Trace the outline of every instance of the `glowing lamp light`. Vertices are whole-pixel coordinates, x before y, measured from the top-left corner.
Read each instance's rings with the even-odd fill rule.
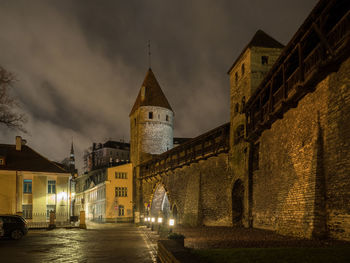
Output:
[[[170,219],[169,222],[169,226],[174,226],[175,224],[175,220],[174,219]]]
[[[146,221],[150,221],[151,220],[149,216],[147,219],[149,219]]]
[[[153,216],[151,219],[152,224],[153,223],[155,222],[155,218]]]
[[[162,223],[163,222],[163,218],[159,217],[158,217],[157,221],[158,223]]]
[[[67,193],[63,192],[60,192],[57,196],[58,201],[65,201],[67,198]]]

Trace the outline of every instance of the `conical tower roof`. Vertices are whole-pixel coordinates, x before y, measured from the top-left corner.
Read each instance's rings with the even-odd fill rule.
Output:
[[[276,48],[280,48],[280,49],[284,48],[284,45],[279,42],[275,39],[266,33],[262,30],[258,30],[254,35],[250,42],[247,45],[242,51],[230,68],[227,73],[229,74],[235,65],[239,60],[248,48],[255,47],[259,47]]]
[[[172,111],[172,109],[159,84],[151,68],[149,68],[147,72],[141,88],[139,92],[133,107],[131,111],[129,116],[133,114],[139,107],[144,106],[156,106],[166,108]],[[141,94],[142,91],[145,94]],[[144,89],[143,91],[141,90]]]

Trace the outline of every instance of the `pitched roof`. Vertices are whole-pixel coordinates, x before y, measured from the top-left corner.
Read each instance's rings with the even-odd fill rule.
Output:
[[[284,45],[279,42],[266,33],[262,30],[258,30],[255,34],[251,40],[243,50],[239,56],[237,58],[230,68],[227,73],[229,74],[232,69],[242,56],[248,48],[254,47],[258,47],[277,48],[284,48]]]
[[[53,162],[50,161],[26,145],[22,145],[21,151],[17,151],[15,145],[0,144],[0,155],[5,157],[5,165],[0,167],[0,171],[3,170],[27,171],[40,172],[65,173],[69,173],[68,172]]]
[[[141,88],[139,92],[133,107],[129,115],[129,116],[133,114],[139,107],[144,106],[157,106],[161,107],[166,108],[172,111],[172,109],[159,84],[154,74],[151,69],[150,67],[147,72]],[[145,95],[143,99],[141,97],[141,93],[142,87],[145,87]]]

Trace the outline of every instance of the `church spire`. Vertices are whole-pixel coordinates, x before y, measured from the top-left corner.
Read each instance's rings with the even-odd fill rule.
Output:
[[[75,167],[75,159],[74,150],[73,141],[72,139],[71,148],[69,161],[70,169],[71,167],[74,171]]]

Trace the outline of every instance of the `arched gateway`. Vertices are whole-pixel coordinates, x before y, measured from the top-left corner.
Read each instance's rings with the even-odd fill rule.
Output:
[[[243,215],[244,209],[244,187],[242,181],[238,179],[234,184],[233,186],[232,193],[232,220],[233,226],[241,226],[242,224]]]
[[[170,205],[166,190],[163,185],[159,184],[156,188],[156,189],[153,195],[151,206],[150,215],[156,217],[161,216],[167,218],[170,216]]]

